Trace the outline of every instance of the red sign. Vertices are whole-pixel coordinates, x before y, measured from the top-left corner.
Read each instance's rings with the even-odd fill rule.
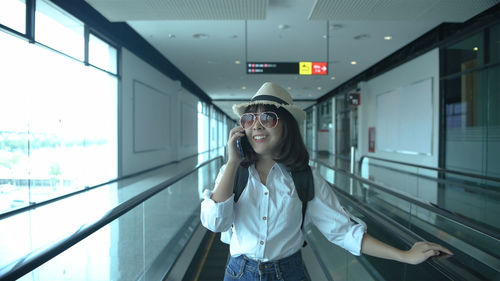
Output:
[[[326,75],[328,74],[328,70],[327,63],[325,62],[312,62],[312,75]]]
[[[349,105],[355,106],[359,106],[361,103],[360,97],[360,93],[349,93],[348,98]]]

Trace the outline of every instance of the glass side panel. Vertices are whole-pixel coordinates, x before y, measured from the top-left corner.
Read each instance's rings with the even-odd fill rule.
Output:
[[[35,40],[54,49],[66,54],[83,62],[84,56],[84,24],[50,2],[43,0],[37,0],[36,5],[35,36]]]
[[[162,275],[169,271],[199,223],[200,196],[198,186],[201,185],[213,188],[215,178],[221,163],[217,160],[196,170],[176,183],[155,195],[91,235],[42,265],[19,280],[116,280],[124,281],[131,280],[161,280]],[[97,220],[119,204],[132,198],[141,192],[166,180],[170,176],[185,170],[187,166],[183,164],[158,170],[102,189],[88,192],[88,197],[83,199],[77,196],[65,206],[66,214],[43,215],[52,219],[47,230],[37,229],[35,233],[44,233],[52,238],[49,242],[70,236],[80,223],[82,227]],[[49,227],[61,228],[62,216],[73,221],[66,228],[73,228],[73,232],[55,234]],[[88,212],[79,210],[78,202],[83,203],[93,202],[96,196],[101,197],[101,202],[96,202],[91,210],[94,215],[88,216]],[[32,234],[27,230],[24,245],[30,245]],[[37,218],[37,221],[47,224],[46,219]],[[27,228],[31,227],[27,221],[23,221]],[[48,244],[46,240],[45,244],[37,244],[35,248]],[[87,220],[82,225],[81,219]],[[199,175],[207,175],[200,179]]]
[[[345,181],[344,185],[352,185],[342,187],[340,183],[336,183],[335,186],[345,191],[353,189],[350,193],[357,199],[385,215],[427,240],[443,244],[457,254],[447,261],[452,267],[461,269],[463,274],[473,276],[481,276],[492,281],[500,272],[500,242],[495,238],[447,217],[388,193],[370,184],[363,184],[354,179]],[[460,190],[456,194],[463,199],[461,204],[465,204],[471,209],[477,209],[469,206],[474,200],[473,194]],[[438,190],[423,189],[419,191],[431,197],[437,196]],[[391,190],[400,192],[399,188],[393,184]],[[325,171],[328,167],[321,167],[322,174],[328,175]],[[374,226],[368,226],[369,232],[372,235]],[[414,197],[405,192],[405,196]],[[410,178],[405,182],[411,182]],[[387,177],[386,182],[390,182]],[[498,218],[495,218],[498,223]]]
[[[114,74],[117,74],[117,60],[118,62],[117,53],[117,49],[113,47],[93,34],[89,34],[89,63],[102,69]]]
[[[0,3],[0,24],[4,25],[12,29],[24,34],[26,31],[26,5],[25,0],[2,0]]]

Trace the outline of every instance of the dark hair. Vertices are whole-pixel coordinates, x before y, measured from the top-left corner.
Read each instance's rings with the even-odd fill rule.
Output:
[[[286,109],[272,105],[265,105],[260,104],[256,105],[250,105],[245,109],[245,113],[250,112],[256,112],[259,108],[263,111],[271,111],[276,113],[280,119],[279,120],[283,125],[282,137],[277,147],[277,151],[279,151],[279,155],[274,159],[276,162],[284,164],[290,171],[294,171],[301,170],[308,166],[309,162],[309,154],[303,141],[297,121]],[[258,159],[258,155],[253,150],[249,144],[245,152],[245,158],[241,164],[243,167],[247,167],[255,163]]]

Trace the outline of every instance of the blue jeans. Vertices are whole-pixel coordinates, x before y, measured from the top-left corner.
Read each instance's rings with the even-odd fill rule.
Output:
[[[243,255],[236,257],[231,257],[226,268],[224,281],[238,280],[245,281],[308,281],[309,279],[305,270],[300,251],[290,256],[277,261],[263,262],[253,260]]]

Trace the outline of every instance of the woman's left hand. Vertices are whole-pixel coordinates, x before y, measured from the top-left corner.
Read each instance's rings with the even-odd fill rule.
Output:
[[[450,256],[454,254],[448,249],[438,244],[430,242],[416,242],[411,249],[405,252],[404,258],[406,263],[413,264],[418,264],[428,259],[429,257],[436,256],[443,254],[446,256]]]

